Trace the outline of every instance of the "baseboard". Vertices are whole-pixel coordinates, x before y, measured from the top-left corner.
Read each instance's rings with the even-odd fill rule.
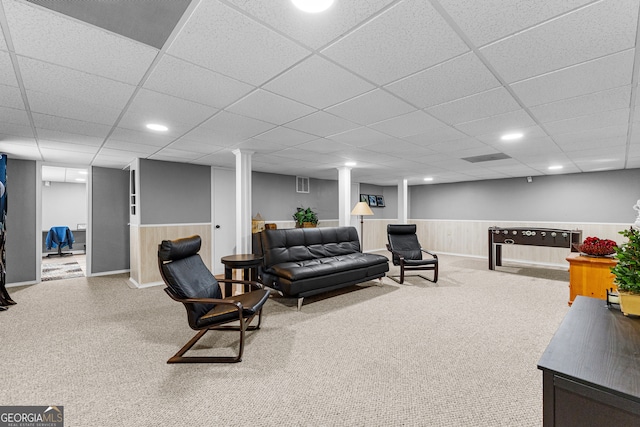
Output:
[[[164,282],[160,281],[156,282],[152,282],[143,284],[139,284],[138,282],[131,278],[128,279],[128,284],[130,288],[135,289],[142,289],[157,286],[164,285]]]

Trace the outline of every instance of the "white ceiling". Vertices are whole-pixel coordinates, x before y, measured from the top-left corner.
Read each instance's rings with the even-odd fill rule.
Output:
[[[328,11],[313,16],[294,9],[290,1],[193,0],[161,50],[39,6],[19,0],[0,0],[0,149],[12,158],[37,160],[53,164],[126,168],[136,157],[234,168],[234,149],[253,151],[252,164],[255,171],[337,179],[337,168],[353,160],[352,180],[365,183],[394,186],[405,177],[410,184],[421,184],[426,176],[434,176],[434,183],[634,168],[640,167],[640,110],[637,99],[640,56],[637,50],[639,0],[489,0],[337,0]],[[509,158],[473,164],[463,158],[504,153]],[[166,123],[170,130],[163,134],[144,129],[147,122]],[[500,141],[501,134],[512,131],[524,132],[523,139],[513,142]],[[560,171],[547,170],[550,165],[563,165]]]

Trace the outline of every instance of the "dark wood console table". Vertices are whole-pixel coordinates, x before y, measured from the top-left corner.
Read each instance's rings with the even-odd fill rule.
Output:
[[[640,425],[640,318],[626,318],[618,309],[607,309],[605,301],[578,295],[568,313],[538,363],[538,367],[543,373],[543,426],[633,426]]]

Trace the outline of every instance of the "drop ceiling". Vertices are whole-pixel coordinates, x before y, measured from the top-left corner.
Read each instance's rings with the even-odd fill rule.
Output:
[[[236,149],[251,151],[253,170],[337,180],[337,169],[349,161],[358,163],[352,170],[353,181],[381,185],[396,185],[402,178],[419,185],[427,175],[437,183],[635,168],[640,167],[640,118],[637,98],[640,57],[637,53],[639,4],[637,0],[502,0],[475,2],[464,0],[336,0],[328,11],[313,15],[296,10],[290,1],[202,0],[176,2],[139,0],[135,12],[123,6],[131,1],[113,1],[108,14],[74,10],[73,5],[105,3],[99,0],[81,2],[0,0],[0,150],[17,159],[27,159],[80,168],[91,166],[126,168],[136,157],[234,168]],[[166,133],[149,131],[144,126],[151,121],[170,127]],[[502,141],[501,135],[513,132],[524,133],[518,141]],[[127,18],[134,23],[113,26],[113,22]],[[551,165],[562,165],[562,170],[548,170]]]

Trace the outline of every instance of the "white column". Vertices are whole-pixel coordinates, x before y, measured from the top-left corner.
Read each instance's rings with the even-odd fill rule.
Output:
[[[398,222],[402,224],[406,224],[408,219],[408,183],[407,179],[404,179],[399,182],[398,187]]]
[[[352,206],[350,206],[351,202],[351,168],[346,166],[337,168],[339,172],[339,226],[349,226],[351,222],[351,212]]]
[[[252,167],[251,160],[253,152],[237,149],[232,151],[236,158],[236,250],[236,254],[248,254],[252,253],[252,237],[251,233],[252,227],[252,207],[251,203],[252,195],[252,184],[251,179]]]

